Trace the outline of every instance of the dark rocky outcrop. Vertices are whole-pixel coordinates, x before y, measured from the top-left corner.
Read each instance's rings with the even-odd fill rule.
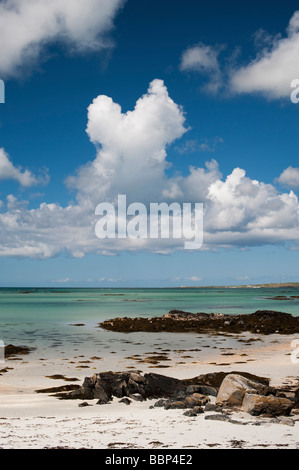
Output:
[[[12,344],[10,344],[6,346],[5,345],[4,350],[5,358],[8,358],[13,357],[17,355],[24,355],[29,354],[32,350],[32,349],[26,346],[16,346]]]
[[[216,396],[220,386],[226,376],[233,373],[225,372],[219,372],[200,375],[190,379],[181,380],[176,378],[154,373],[146,373],[143,375],[139,371],[125,372],[113,372],[109,371],[95,374],[91,377],[86,377],[81,387],[75,385],[70,393],[59,394],[58,398],[67,399],[79,399],[83,400],[98,399],[99,404],[104,404],[109,402],[114,397],[120,398],[127,397],[140,401],[148,399],[163,399],[163,404],[154,406],[164,406],[170,401],[183,401],[187,398],[193,397],[194,401],[193,406],[202,405],[207,403],[207,395]],[[243,372],[238,372],[239,375],[258,382],[263,387],[268,387],[269,383],[268,379]],[[200,400],[202,403],[196,403],[196,399]]]
[[[210,411],[227,414],[227,410],[242,410],[254,415],[262,415],[274,417],[283,415],[288,416],[296,404],[295,392],[287,392],[294,396],[286,399],[281,390],[277,390],[269,386],[269,379],[242,372],[205,374],[189,379],[182,380],[153,373],[147,373],[142,375],[140,371],[133,372],[106,372],[95,374],[91,377],[86,377],[81,387],[77,385],[67,385],[50,389],[38,390],[39,393],[49,393],[58,392],[55,396],[60,399],[78,399],[85,400],[98,399],[97,404],[107,404],[115,397],[119,398],[120,402],[128,405],[136,401],[157,398],[158,400],[152,408],[162,407],[167,410],[172,409],[194,410],[185,416],[194,416],[199,413]],[[216,393],[216,403],[212,403],[208,395],[215,396]]]
[[[164,397],[172,397],[178,392],[186,390],[188,384],[184,381],[174,378],[152,373],[142,375],[138,372],[103,372],[84,379],[83,386],[74,391],[59,398],[70,399],[98,399],[100,403],[106,404],[111,400],[113,396],[118,398],[129,397],[136,399],[136,394],[139,400]]]
[[[107,320],[99,324],[100,327],[108,330],[120,332],[137,332],[141,331],[150,332],[160,332],[164,331],[171,332],[194,332],[198,333],[213,332],[220,332],[239,333],[247,331],[254,333],[269,334],[277,333],[284,334],[290,334],[299,333],[299,317],[295,317],[288,313],[265,310],[259,310],[251,314],[228,315],[220,313],[218,314],[213,313],[209,314],[205,313],[192,313],[176,310],[172,310],[163,316],[144,318],[145,317],[130,318],[126,317]]]

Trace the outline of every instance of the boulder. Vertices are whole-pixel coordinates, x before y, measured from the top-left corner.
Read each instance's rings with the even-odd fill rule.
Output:
[[[193,409],[193,411],[197,414],[204,413],[204,409],[200,406],[195,406]]]
[[[217,403],[210,403],[210,402],[206,404],[204,410],[205,412],[212,411],[217,412],[221,412],[222,410],[222,406],[220,405],[215,404]]]
[[[197,415],[197,413],[192,409],[190,409],[183,413],[183,415],[190,417],[196,417]]]
[[[132,403],[130,399],[129,401],[129,399],[125,397],[126,398],[121,398],[123,399],[119,400],[119,403],[124,403],[122,404],[130,405]]]
[[[145,400],[145,398],[139,393],[133,393],[135,394],[131,394],[130,393],[129,398],[131,398],[136,401],[140,401],[141,402]]]
[[[252,380],[237,374],[228,374],[224,379],[221,385],[218,393],[216,399],[216,404],[223,404],[229,406],[241,406],[242,404],[245,393],[253,393],[263,395],[269,394],[271,390],[270,387],[258,381]]]
[[[158,401],[154,403],[154,407],[165,407],[169,402],[169,400],[167,399],[162,399],[158,400]]]
[[[268,387],[269,383],[269,379],[267,378],[254,375],[247,372],[238,371],[234,371],[228,372],[221,371],[219,372],[214,372],[201,375],[184,381],[190,385],[198,385],[201,387],[205,386],[213,388],[208,391],[216,390],[217,392],[226,376],[232,374],[236,374],[249,379],[263,384]],[[198,392],[201,393],[206,394],[202,388],[201,392],[198,388]]]
[[[169,397],[174,396],[177,392],[185,390],[186,386],[185,387],[184,382],[178,379],[166,376],[159,374],[149,373],[144,374],[145,383],[144,387],[146,396],[148,398],[152,398]]]
[[[184,401],[186,405],[186,407],[191,408],[195,407],[196,406],[203,406],[209,402],[210,400],[207,396],[197,393],[195,393],[191,395],[187,397],[186,397]]]
[[[186,404],[185,401],[175,401],[173,402],[169,401],[165,406],[164,408],[167,410],[170,409],[184,409],[186,408]]]
[[[250,394],[246,393],[243,399],[242,406],[243,411],[255,416],[260,415],[264,415],[273,417],[278,416],[287,416],[290,414],[293,404],[293,402],[286,398],[276,397],[272,395],[266,396],[255,394]]]

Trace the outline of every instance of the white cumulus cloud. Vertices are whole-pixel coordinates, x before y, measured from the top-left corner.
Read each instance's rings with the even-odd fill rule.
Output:
[[[86,0],[82,1],[70,0],[3,0],[0,4],[0,40],[3,50],[0,56],[0,73],[3,78],[18,75],[24,65],[32,64],[39,59],[46,45],[56,42],[64,43],[72,50],[80,51],[91,50],[98,50],[108,45],[106,35],[113,25],[113,20],[119,8],[125,2],[121,0]]]
[[[76,201],[64,207],[57,203],[43,203],[35,209],[29,209],[26,201],[20,201],[12,194],[2,201],[0,216],[0,256],[48,258],[65,252],[79,258],[88,253],[101,253],[105,255],[113,255],[122,251],[147,251],[157,253],[167,253],[184,248],[184,240],[177,238],[136,239],[130,238],[98,239],[95,234],[95,226],[99,218],[95,213],[96,206],[102,202],[116,203],[118,194],[127,194],[127,203],[142,202],[148,210],[150,202],[204,203],[204,250],[214,250],[220,247],[244,247],[267,244],[290,244],[295,247],[299,242],[299,203],[295,192],[280,192],[275,185],[247,177],[245,169],[235,167],[229,175],[222,175],[218,163],[215,159],[206,162],[204,166],[191,166],[185,175],[176,172],[173,177],[167,175],[167,147],[186,133],[184,111],[170,97],[164,83],[160,80],[154,80],[145,94],[138,99],[133,110],[125,112],[110,97],[99,95],[88,108],[87,134],[98,150],[95,159],[82,166],[67,182],[76,193]]]
[[[288,187],[297,188],[299,187],[299,168],[295,168],[291,166],[290,166],[284,170],[278,178],[277,181],[281,184]]]
[[[277,36],[267,39],[268,45],[259,52],[256,58],[246,65],[233,71],[230,82],[230,87],[233,92],[238,93],[260,93],[271,99],[275,99],[289,97],[291,90],[290,88],[292,80],[299,77],[299,63],[298,59],[299,53],[299,11],[296,11],[290,20],[285,37]]]

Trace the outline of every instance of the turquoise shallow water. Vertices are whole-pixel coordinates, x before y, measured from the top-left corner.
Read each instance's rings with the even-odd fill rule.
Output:
[[[40,357],[64,357],[67,351],[70,355],[83,354],[106,356],[113,352],[132,353],[147,344],[146,348],[156,347],[158,343],[166,348],[170,343],[172,348],[197,347],[196,335],[187,334],[183,337],[170,333],[133,333],[129,334],[110,332],[97,327],[99,322],[118,316],[153,316],[162,315],[173,309],[195,312],[222,312],[230,314],[251,313],[260,309],[277,310],[299,315],[299,299],[287,300],[273,300],[277,296],[299,296],[299,289],[291,288],[269,289],[223,289],[219,288],[207,289],[50,289],[2,289],[0,291],[0,339],[5,344],[25,345],[35,348]],[[78,323],[83,323],[84,327],[73,326]]]
[[[153,316],[162,315],[173,309],[197,312],[217,313],[221,312],[230,314],[251,313],[260,309],[277,310],[299,315],[299,299],[287,300],[273,300],[277,296],[299,296],[299,289],[294,288],[264,289],[246,289],[242,288],[230,289],[213,288],[197,289],[192,288],[164,289],[32,289],[1,288],[0,293],[0,339],[6,344],[27,344],[37,347],[48,345],[54,352],[57,347],[80,344],[80,348],[85,345],[100,341],[103,346],[112,341],[112,336],[116,343],[123,338],[123,334],[113,334],[95,327],[101,321],[118,316]],[[73,327],[73,323],[84,323],[85,328]]]
[[[266,288],[250,289],[242,288],[226,289],[216,288],[196,289],[192,288],[132,289],[32,289],[1,288],[0,293],[0,323],[13,322],[62,323],[71,321],[99,321],[116,316],[133,316],[162,315],[172,309],[176,309],[194,312],[221,312],[230,314],[245,313],[251,313],[259,309],[277,310],[299,315],[299,299],[285,300],[275,300],[274,297],[281,296],[299,296],[299,288]]]

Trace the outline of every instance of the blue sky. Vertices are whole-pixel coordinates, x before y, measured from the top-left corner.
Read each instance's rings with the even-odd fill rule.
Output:
[[[211,285],[298,281],[299,213],[298,108],[290,99],[290,80],[299,77],[299,18],[296,2],[288,1],[281,5],[254,1],[245,7],[237,2],[214,2],[208,5],[192,0],[181,1],[89,0],[84,3],[65,0],[49,0],[15,1],[14,15],[7,20],[7,8],[13,3],[9,0],[0,5],[0,40],[6,46],[0,62],[0,76],[6,85],[6,102],[0,106],[0,286],[84,286],[89,287]],[[179,245],[118,243],[108,240],[103,244],[94,234],[94,210],[97,204],[126,192],[131,201],[149,202],[203,202],[207,210],[205,220],[204,249],[190,252]],[[148,162],[158,158],[154,168]]]

